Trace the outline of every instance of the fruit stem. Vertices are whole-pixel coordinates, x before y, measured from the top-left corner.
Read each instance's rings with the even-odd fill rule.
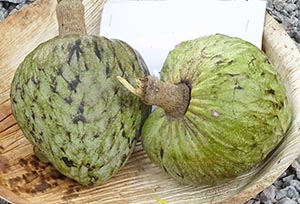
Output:
[[[59,35],[61,36],[71,34],[75,34],[86,35],[87,33],[85,24],[84,13],[84,7],[82,3],[82,0],[57,0],[58,5],[57,3],[56,11],[59,28]]]
[[[183,82],[178,84],[174,84],[166,83],[161,81],[157,78],[153,76],[147,76],[141,79],[137,79],[137,88],[135,88],[128,82],[123,77],[117,76],[118,80],[131,92],[141,98],[142,101],[147,105],[155,105],[163,108],[165,112],[169,119],[178,119],[182,118],[185,114],[187,110],[189,104],[190,98],[190,88],[187,84]]]

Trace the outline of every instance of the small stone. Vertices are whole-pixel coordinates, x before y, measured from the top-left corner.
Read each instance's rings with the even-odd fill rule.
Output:
[[[7,10],[0,10],[0,21],[5,19],[6,18],[8,14]]]
[[[299,197],[299,193],[295,188],[294,186],[289,186],[285,188],[286,192],[288,198],[295,200],[297,200]]]
[[[23,3],[21,3],[16,6],[16,9],[19,10],[23,7],[25,6],[25,2]]]
[[[298,204],[296,201],[289,198],[284,198],[280,200],[279,200],[278,204]]]
[[[262,202],[266,202],[270,200],[273,200],[275,198],[276,192],[276,187],[273,185],[271,185],[260,193],[259,198]]]
[[[280,200],[287,197],[287,196],[285,191],[282,190],[284,189],[280,190],[279,189],[278,193],[277,193],[275,198],[277,199],[275,200]]]
[[[11,15],[17,12],[19,10],[15,8],[16,9],[14,9],[11,11],[10,11],[9,15]]]
[[[296,176],[298,180],[299,179],[300,181],[300,170],[296,172]]]
[[[280,180],[276,180],[274,183],[274,184],[277,189],[281,189],[283,184],[284,183]]]
[[[279,190],[276,196],[276,199],[279,200],[283,199],[284,198],[289,198],[293,200],[297,200],[299,197],[299,193],[295,188],[294,186],[288,186],[283,189]]]
[[[289,185],[294,186],[297,191],[300,192],[300,181],[298,180],[291,180],[289,183]]]
[[[11,204],[11,203],[5,200],[0,197],[0,204]]]
[[[15,10],[16,5],[12,4],[11,3],[7,9],[9,14],[14,8]]]
[[[296,29],[296,26],[299,21],[299,19],[295,16],[290,16],[290,17],[288,21],[289,25],[290,24],[292,25],[289,27],[292,27]]]
[[[5,2],[9,2],[15,4],[24,3],[27,1],[25,0],[5,0]]]
[[[297,10],[297,5],[293,4],[286,4],[285,6],[285,10],[287,10],[287,12],[292,13],[292,12]]]
[[[287,186],[290,181],[294,179],[295,175],[293,174],[282,178],[283,183]]]
[[[280,0],[275,0],[274,2],[273,0],[273,4],[274,8],[278,11],[280,11],[284,10],[284,5],[282,1]]]
[[[300,32],[298,31],[294,31],[292,34],[292,36],[297,43],[300,43]],[[300,166],[297,166],[299,167],[295,168],[300,171]],[[300,165],[299,162],[298,165],[299,165]],[[300,31],[300,28],[299,29]]]
[[[280,23],[284,22],[283,21],[283,16],[280,14],[281,13],[275,10],[272,11],[272,16]]]

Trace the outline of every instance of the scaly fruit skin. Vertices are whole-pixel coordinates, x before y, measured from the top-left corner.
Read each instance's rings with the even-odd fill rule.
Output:
[[[225,181],[229,178],[235,177],[257,165],[280,143],[289,126],[291,119],[291,109],[288,103],[284,88],[274,69],[264,54],[253,45],[240,39],[217,34],[189,41],[184,42],[169,53],[161,72],[161,80],[172,84],[187,83],[191,89],[190,103],[185,116],[178,120],[169,120],[161,108],[157,108],[147,119],[142,129],[142,143],[151,160],[173,177],[183,183],[201,185],[211,185]]]
[[[26,57],[15,73],[11,89],[11,99],[12,111],[18,123],[26,138],[34,145],[36,149],[52,163],[55,168],[65,175],[84,185],[99,185],[109,178],[123,166],[133,150],[140,133],[141,127],[150,110],[147,106],[143,105],[138,98],[130,94],[119,83],[116,78],[117,75],[130,79],[146,76],[149,72],[140,55],[122,41],[114,40],[109,40],[103,37],[71,35],[64,37],[57,37],[40,45]]]

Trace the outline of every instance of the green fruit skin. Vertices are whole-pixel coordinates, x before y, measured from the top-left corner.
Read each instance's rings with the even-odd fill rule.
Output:
[[[265,55],[253,45],[240,39],[217,34],[189,41],[184,42],[169,53],[161,72],[161,81],[177,84],[184,82],[191,86],[191,99],[185,116],[178,120],[168,120],[162,108],[157,108],[147,119],[142,130],[142,143],[150,159],[171,176],[182,183],[200,185],[213,185],[224,182],[249,170],[257,165],[266,158],[269,153],[278,145],[283,138],[290,124],[292,115],[290,106],[287,100],[286,92],[277,74]]]
[[[26,57],[15,73],[11,88],[11,105],[13,114],[26,138],[48,159],[58,171],[84,185],[99,185],[116,173],[125,163],[131,154],[139,137],[143,122],[149,113],[150,107],[142,104],[139,99],[128,92],[118,81],[116,76],[122,76],[133,83],[132,79],[147,76],[149,72],[141,56],[125,43],[118,40],[109,40],[103,37],[71,35],[64,37],[57,37],[40,45]]]

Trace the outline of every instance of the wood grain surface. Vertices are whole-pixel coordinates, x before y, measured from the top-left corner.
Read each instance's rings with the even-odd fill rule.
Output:
[[[17,204],[38,204],[42,203],[53,204],[61,203],[66,204],[79,204],[83,203],[98,204],[181,204],[185,203],[194,204],[241,204],[274,182],[279,175],[289,166],[300,153],[300,123],[299,119],[300,101],[300,54],[295,45],[280,25],[270,16],[266,14],[263,39],[263,47],[271,62],[275,65],[285,84],[289,98],[293,105],[294,114],[293,123],[282,144],[257,168],[239,177],[217,186],[194,187],[179,184],[170,178],[154,165],[150,161],[139,143],[135,151],[128,162],[116,175],[103,185],[91,188],[83,187],[58,173],[51,165],[40,163],[33,154],[31,145],[23,136],[11,113],[9,94],[12,77],[17,67],[27,54],[39,44],[57,35],[57,27],[55,11],[56,0],[37,0],[33,3],[0,23],[0,147],[0,196],[5,198]],[[98,34],[100,17],[104,1],[98,0],[84,0],[87,29],[89,34]]]

